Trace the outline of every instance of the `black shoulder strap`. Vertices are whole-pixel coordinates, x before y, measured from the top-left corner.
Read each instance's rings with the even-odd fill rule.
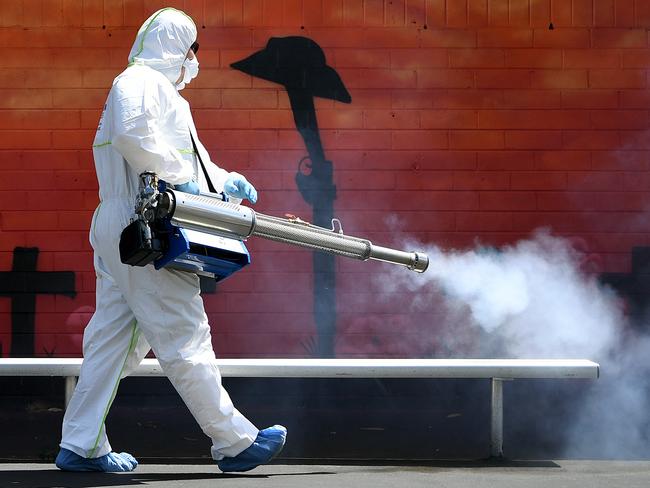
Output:
[[[212,183],[204,164],[202,160],[199,152],[194,138],[190,128],[190,136],[192,141],[193,149],[201,166],[202,170],[207,182],[209,191],[212,193],[217,193]]]

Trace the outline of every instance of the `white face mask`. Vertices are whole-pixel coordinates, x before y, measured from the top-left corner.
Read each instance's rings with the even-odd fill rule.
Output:
[[[181,90],[193,79],[198,75],[199,68],[199,64],[198,60],[196,56],[192,59],[187,58],[183,63],[184,72],[183,76],[183,80],[177,85],[177,89]]]
[[[185,67],[185,70],[183,82],[187,84],[193,79],[197,77],[199,70],[199,64],[198,60],[195,55],[195,57],[191,59],[187,58],[182,65]]]

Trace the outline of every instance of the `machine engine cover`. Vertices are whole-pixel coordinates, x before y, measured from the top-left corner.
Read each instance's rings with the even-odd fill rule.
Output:
[[[243,242],[233,239],[213,235],[169,225],[169,237],[164,254],[154,262],[156,269],[164,268],[185,271],[215,279],[218,283],[250,263],[250,255]]]
[[[137,219],[127,226],[121,233],[119,245],[120,256],[122,263],[134,266],[144,266],[160,258],[163,254],[163,243],[153,235],[149,242],[146,237],[147,233],[147,224],[141,220]]]

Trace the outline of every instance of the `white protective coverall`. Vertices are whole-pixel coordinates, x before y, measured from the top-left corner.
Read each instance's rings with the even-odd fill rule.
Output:
[[[195,178],[202,192],[209,190],[193,151],[190,130],[217,191],[221,191],[228,172],[214,165],[198,138],[188,103],[179,94],[174,84],[180,76],[182,63],[197,34],[194,22],[182,12],[168,7],[157,12],[147,20],[139,31],[129,57],[130,64],[113,82],[95,138],[93,151],[99,186],[100,203],[94,214],[90,234],[96,273],[96,311],[85,330],[83,345],[84,359],[78,384],[64,417],[61,446],[87,458],[101,457],[111,451],[104,423],[121,379],[131,372],[152,348],[165,373],[203,430],[213,440],[212,455],[215,460],[235,456],[252,444],[259,430],[235,408],[222,385],[212,346],[210,330],[200,294],[199,279],[195,274],[171,270],[155,270],[153,266],[133,267],[121,263],[118,246],[121,231],[130,223],[139,186],[139,173],[152,170],[168,183],[179,185]]]

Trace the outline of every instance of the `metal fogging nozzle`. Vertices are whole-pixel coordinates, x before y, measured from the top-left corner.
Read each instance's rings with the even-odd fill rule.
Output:
[[[414,266],[410,269],[419,273],[424,273],[428,269],[429,263],[429,259],[426,253],[420,252],[414,252],[415,258],[415,262]]]
[[[428,268],[429,262],[428,256],[424,253],[420,252],[407,252],[384,247],[380,246],[372,245],[370,259],[373,259],[400,265],[404,266],[411,270],[422,274]]]

